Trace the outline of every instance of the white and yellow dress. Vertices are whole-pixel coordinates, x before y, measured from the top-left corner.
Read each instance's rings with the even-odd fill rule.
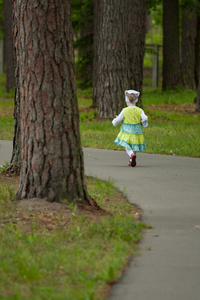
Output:
[[[115,141],[114,141],[118,146],[122,146],[126,148],[135,152],[139,151],[142,152],[146,149],[146,146],[143,133],[142,126],[147,127],[148,125],[148,117],[147,117],[142,109],[136,106],[130,106],[128,107],[123,109],[121,112],[112,122],[113,125],[116,126],[122,121],[123,121],[123,123],[120,129],[120,131]]]

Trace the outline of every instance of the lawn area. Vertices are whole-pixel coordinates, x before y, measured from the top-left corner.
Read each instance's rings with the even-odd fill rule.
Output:
[[[195,108],[194,100],[196,93],[190,90],[184,90],[180,88],[174,91],[163,92],[159,89],[148,88],[144,88],[143,99],[143,108],[149,119],[149,126],[143,129],[147,148],[144,152],[148,153],[197,157],[200,157],[200,114],[196,113]],[[114,141],[120,129],[120,124],[116,127],[112,126],[111,120],[99,120],[96,117],[96,111],[92,109],[93,110],[80,112],[80,124],[81,138],[83,147],[88,147],[104,149],[119,150],[125,150],[121,147],[117,147]],[[84,97],[79,94],[79,102],[83,108],[84,101]],[[88,107],[89,98],[87,96],[86,101]],[[91,99],[90,106],[92,101]]]
[[[29,299],[50,299],[81,300],[94,299],[99,300],[105,298],[113,282],[118,279],[130,256],[139,254],[136,244],[141,238],[145,225],[139,221],[134,221],[134,215],[138,213],[138,209],[126,201],[120,191],[116,189],[111,181],[103,181],[93,178],[87,178],[88,189],[91,196],[97,201],[99,205],[113,215],[98,214],[78,208],[72,204],[51,203],[40,199],[19,201],[15,202],[15,195],[18,182],[18,178],[11,178],[0,175],[0,295],[0,299]]]
[[[174,91],[162,92],[160,88],[157,89],[148,87],[144,87],[143,98],[143,108],[149,118],[149,126],[143,130],[147,147],[145,151],[147,153],[164,154],[196,157],[200,157],[200,114],[195,112],[195,108],[194,99],[197,94],[193,91],[180,88]],[[91,90],[78,91],[78,99],[80,114],[80,126],[82,146],[95,148],[117,150],[124,150],[123,148],[117,147],[114,141],[120,129],[120,124],[116,127],[112,126],[111,120],[98,120],[96,109],[92,107]],[[0,101],[0,139],[7,140],[12,140],[14,123],[13,116],[13,99],[7,98]]]
[[[87,183],[88,191],[90,195],[104,211],[95,212],[83,209],[67,202],[59,203],[51,203],[41,199],[17,201],[15,199],[19,178],[3,176],[1,172],[6,169],[7,163],[0,168],[0,294],[0,299],[10,300],[15,299],[26,300],[45,299],[86,300],[90,299],[100,300],[106,297],[112,284],[118,279],[128,262],[129,257],[138,255],[137,242],[142,238],[144,230],[148,227],[140,221],[141,211],[136,206],[129,203],[126,198],[114,185],[112,181],[102,181],[96,178],[87,177]],[[4,94],[0,99],[0,139],[12,140],[14,124],[13,113],[13,95]],[[81,118],[87,124],[89,119],[93,120],[96,112],[86,113],[84,107],[90,105],[91,100],[83,97],[88,97],[87,93],[82,93],[80,99]]]
[[[131,205],[111,181],[101,181],[96,178],[87,178],[88,191],[92,198],[96,200],[100,207],[110,213],[94,213],[90,211],[81,209],[72,204],[50,203],[40,199],[19,201],[14,200],[19,179],[0,175],[0,299],[10,300],[15,299],[33,299],[98,300],[105,299],[111,286],[119,277],[126,265],[130,256],[138,255],[137,243],[142,237],[143,231],[149,228],[137,218],[142,212],[135,206]],[[149,127],[143,129],[147,146],[146,152],[151,153],[200,157],[200,115],[195,112],[195,107],[193,103],[195,92],[188,90],[179,89],[163,93],[159,88],[155,89],[148,87],[144,89],[143,98],[144,109],[149,118]],[[78,97],[80,116],[80,128],[82,144],[85,147],[91,147],[105,149],[124,150],[115,146],[114,141],[121,126],[113,127],[110,120],[98,120],[96,109],[92,107],[91,90],[78,91]],[[0,96],[0,139],[12,140],[14,124],[13,113],[13,95]]]

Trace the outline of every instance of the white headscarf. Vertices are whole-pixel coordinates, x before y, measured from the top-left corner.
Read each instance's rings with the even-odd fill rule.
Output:
[[[140,94],[141,93],[135,90],[126,90],[125,93],[125,100],[128,104],[130,102],[127,96],[126,97],[126,93],[131,94],[138,94],[138,96],[139,97]],[[138,98],[137,99],[136,98],[134,102],[137,103],[138,102]]]

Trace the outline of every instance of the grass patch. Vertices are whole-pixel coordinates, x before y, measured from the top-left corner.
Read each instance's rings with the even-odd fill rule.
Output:
[[[84,106],[91,106],[92,104],[92,89],[90,88],[83,90],[78,90],[77,93],[78,103],[79,107]]]
[[[113,216],[96,216],[78,211],[74,205],[58,204],[51,204],[51,208],[46,209],[37,205],[35,211],[32,206],[24,205],[25,201],[18,205],[14,199],[18,180],[0,176],[0,278],[0,299],[77,299],[104,299],[108,290],[108,285],[117,279],[127,262],[128,257],[137,253],[138,249],[133,246],[141,237],[142,231],[145,227],[144,223],[135,222],[133,217],[136,208],[127,202],[118,190],[114,188],[113,183],[99,180],[94,178],[88,178],[88,188],[92,197],[96,199],[101,206],[112,212]],[[60,205],[59,209],[52,205]]]
[[[185,90],[180,87],[175,90],[171,91],[162,92],[160,87],[156,89],[149,86],[144,86],[143,99],[144,110],[149,117],[149,127],[144,129],[144,133],[147,146],[146,152],[158,154],[170,154],[187,156],[200,157],[199,142],[200,144],[199,129],[199,123],[200,115],[194,112],[194,108],[192,113],[186,113],[184,106],[192,106],[197,92],[190,90]],[[80,126],[82,146],[86,147],[115,150],[124,150],[124,147],[117,147],[114,141],[120,129],[120,125],[113,127],[110,120],[100,120],[97,118],[97,111],[92,106],[92,93],[90,88],[84,91],[78,90],[78,97],[80,116]],[[5,140],[13,140],[14,120],[10,113],[13,113],[13,100],[9,99],[0,100],[0,139]],[[183,113],[175,110],[181,106]],[[177,107],[166,107],[175,105]]]
[[[14,118],[12,117],[1,116],[0,119],[0,140],[13,140],[14,132]]]
[[[14,103],[13,99],[0,99],[0,116],[13,116],[14,110]]]
[[[199,123],[200,119],[200,114],[188,115],[175,113],[152,111],[148,111],[149,120],[150,126],[145,129],[145,137],[147,145],[147,152],[151,153],[160,154],[175,155],[196,157],[200,157],[200,151],[199,147],[200,143],[200,138],[199,131],[200,127]]]
[[[144,88],[144,91],[142,99],[143,99],[143,105],[152,105],[171,104],[187,104],[194,103],[194,99],[197,95],[197,92],[196,92],[192,90],[186,90],[180,87],[174,90],[164,91],[166,92],[161,91],[161,88],[156,89],[152,87],[146,87],[148,88]]]
[[[6,83],[6,76],[5,74],[2,76],[0,76],[0,98],[9,98],[14,99],[15,91],[11,89],[7,94],[5,87]]]
[[[147,111],[146,112],[149,117],[149,127],[143,129],[147,146],[145,152],[149,153],[160,154],[200,157],[200,148],[199,150],[200,140],[199,132],[200,126],[199,124],[200,118],[199,114],[190,115],[173,112]],[[114,141],[120,129],[120,125],[113,127],[111,121],[106,120],[104,121],[99,121],[95,120],[90,122],[81,122],[80,124],[82,145],[86,147],[116,150],[124,150],[124,147],[117,147]]]

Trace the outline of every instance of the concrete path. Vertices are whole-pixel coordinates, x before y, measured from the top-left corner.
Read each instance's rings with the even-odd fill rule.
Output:
[[[107,300],[200,300],[200,159],[182,157],[145,154],[138,154],[137,159],[137,168],[132,168],[127,166],[128,159],[125,152],[111,151],[95,149],[84,149],[85,171],[87,175],[98,176],[99,178],[106,179],[110,178],[115,179],[115,184],[123,190],[125,188],[127,194],[130,201],[139,205],[144,210],[143,221],[152,225],[153,229],[147,231],[140,245],[141,256],[132,259],[129,266],[124,273],[119,283],[114,285]],[[12,143],[8,142],[0,142],[0,164],[10,159],[12,147]]]

